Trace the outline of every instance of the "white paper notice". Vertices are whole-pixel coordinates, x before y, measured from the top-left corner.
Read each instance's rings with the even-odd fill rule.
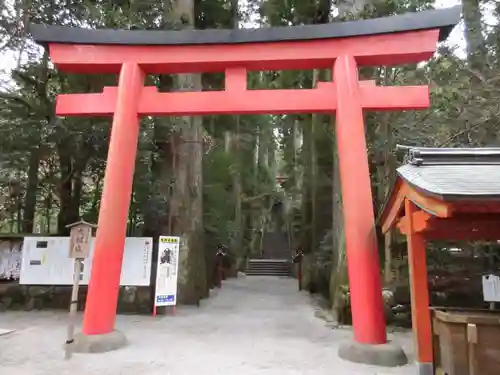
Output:
[[[179,249],[180,237],[164,236],[159,237],[158,253],[158,257],[156,283],[155,300],[155,306],[172,306],[176,305],[178,270]]]
[[[489,302],[500,302],[500,277],[495,275],[491,274],[490,275],[486,275],[482,277],[482,281],[483,295],[484,301]]]

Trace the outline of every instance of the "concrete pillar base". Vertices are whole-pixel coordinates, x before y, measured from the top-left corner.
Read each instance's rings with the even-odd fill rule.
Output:
[[[388,367],[394,367],[406,365],[408,360],[406,355],[401,347],[391,342],[386,343],[386,344],[372,345],[361,344],[354,341],[351,341],[341,344],[338,353],[342,359],[353,362]]]
[[[434,375],[434,367],[432,363],[428,363],[416,362],[417,366],[417,375]]]
[[[101,335],[84,335],[81,333],[76,334],[72,343],[66,345],[70,345],[70,350],[74,353],[102,353],[116,350],[126,346],[128,342],[125,335],[119,331],[115,330],[107,334]]]

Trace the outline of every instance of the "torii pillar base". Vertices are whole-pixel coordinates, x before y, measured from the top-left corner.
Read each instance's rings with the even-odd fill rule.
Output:
[[[350,341],[342,344],[341,345],[338,352],[339,356],[343,359],[352,362],[387,367],[396,367],[408,364],[408,359],[402,348],[398,345],[389,341],[384,344],[373,345],[361,344],[354,341]]]
[[[85,335],[80,333],[75,335],[73,342],[69,346],[72,353],[104,353],[120,349],[128,345],[128,341],[126,337],[122,332],[115,330],[107,334],[95,335]]]

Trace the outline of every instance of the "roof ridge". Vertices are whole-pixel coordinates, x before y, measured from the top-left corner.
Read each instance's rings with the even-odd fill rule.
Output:
[[[407,163],[397,168],[397,175],[406,183],[432,196],[435,196],[443,200],[470,199],[500,200],[500,190],[498,182],[500,177],[500,163],[485,165],[487,164],[471,166],[470,164],[441,164],[439,168],[426,164],[419,166]]]
[[[429,165],[500,165],[500,147],[478,148],[443,148],[421,147],[407,146],[397,145],[396,150],[406,152],[404,160],[405,164],[411,164],[416,166]]]
[[[182,45],[225,44],[259,43],[339,38],[374,35],[424,30],[439,29],[439,41],[445,40],[456,25],[460,22],[461,5],[451,7],[422,11],[369,19],[313,25],[287,26],[250,29],[164,30],[143,30],[97,29],[38,24],[34,23],[30,24],[30,32],[35,41],[40,44],[55,43],[114,45]]]

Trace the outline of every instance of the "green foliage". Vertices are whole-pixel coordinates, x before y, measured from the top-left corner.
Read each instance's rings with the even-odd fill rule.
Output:
[[[219,243],[228,244],[235,234],[234,222],[233,218],[234,214],[235,197],[232,190],[232,183],[233,181],[231,171],[234,163],[230,155],[221,147],[218,147],[204,158],[204,220],[205,228],[215,234]]]

